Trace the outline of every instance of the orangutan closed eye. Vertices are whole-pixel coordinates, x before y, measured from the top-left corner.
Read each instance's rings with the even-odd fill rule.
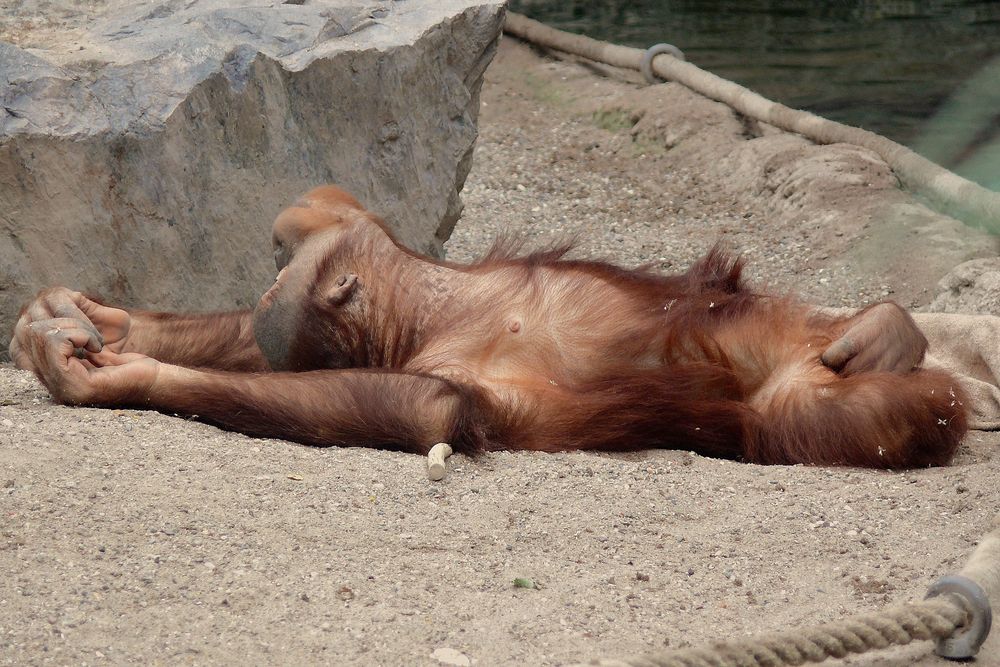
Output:
[[[948,462],[966,430],[965,399],[955,379],[946,373],[919,368],[927,343],[905,311],[888,302],[846,318],[825,317],[802,303],[752,292],[741,279],[741,262],[716,248],[682,275],[669,276],[600,262],[565,259],[566,247],[521,255],[499,246],[476,263],[463,265],[423,258],[400,246],[377,218],[342,190],[329,186],[315,189],[277,217],[273,230],[279,277],[254,310],[205,315],[175,315],[113,309],[65,288],[46,290],[24,309],[10,349],[17,366],[33,370],[58,401],[74,404],[145,407],[190,415],[251,435],[285,438],[316,445],[374,446],[424,453],[437,441],[449,441],[458,452],[504,449],[540,450],[678,448],[759,463],[802,463],[911,468]]]

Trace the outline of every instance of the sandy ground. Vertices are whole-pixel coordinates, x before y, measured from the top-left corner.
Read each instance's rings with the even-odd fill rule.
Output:
[[[902,472],[752,466],[663,450],[628,456],[493,454],[474,461],[455,456],[445,481],[428,483],[420,457],[358,449],[319,449],[228,433],[194,421],[148,412],[65,408],[53,404],[31,375],[0,366],[0,664],[245,664],[547,665],[686,645],[831,620],[922,595],[936,577],[956,570],[996,517],[1000,499],[998,434],[973,432],[950,468]],[[918,210],[875,163],[871,168],[887,185],[873,195],[840,197],[812,215],[790,211],[787,201],[805,198],[813,212],[829,181],[807,179],[778,206],[767,188],[739,188],[714,177],[718,159],[678,142],[669,151],[624,116],[635,87],[620,76],[608,78],[577,64],[549,60],[508,41],[488,74],[477,160],[466,190],[467,212],[448,249],[454,259],[477,253],[501,230],[540,238],[573,232],[581,238],[580,253],[679,270],[720,237],[746,252],[757,280],[821,303],[856,305],[894,295],[917,307],[929,301],[949,251],[910,233],[891,248],[895,257],[911,243],[929,257],[900,277],[887,254],[883,271],[860,271],[866,244],[887,253],[883,238],[865,232],[879,201]],[[852,665],[944,665],[923,642],[888,655],[852,659]],[[1000,666],[1000,638],[994,636],[976,664]],[[539,589],[516,588],[514,578],[532,578]],[[763,127],[740,139],[775,135]]]

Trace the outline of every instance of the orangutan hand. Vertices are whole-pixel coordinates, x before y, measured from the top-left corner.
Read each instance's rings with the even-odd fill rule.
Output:
[[[830,345],[820,358],[824,364],[844,376],[870,371],[908,372],[921,363],[928,346],[926,339],[909,314],[900,306],[891,302],[884,302],[868,308],[849,320],[841,336]]]
[[[94,327],[90,323],[70,318],[54,318],[29,323],[20,333],[19,366],[30,368],[58,402],[67,404],[110,405],[142,405],[146,400],[159,371],[160,363],[149,357],[134,353],[118,354],[106,346],[99,352],[90,351],[96,346]]]
[[[126,311],[101,305],[89,299],[80,293],[63,287],[55,287],[40,292],[32,302],[26,306],[16,325],[9,349],[10,358],[19,369],[34,370],[31,356],[26,345],[32,334],[30,328],[33,323],[56,319],[68,319],[77,321],[76,326],[87,333],[87,341],[83,348],[90,352],[98,352],[105,348],[121,353],[131,328],[131,317]]]

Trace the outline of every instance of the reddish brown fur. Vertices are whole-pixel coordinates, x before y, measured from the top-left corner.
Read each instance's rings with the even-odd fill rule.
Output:
[[[169,359],[173,363],[187,367],[224,369],[234,371],[265,371],[269,369],[256,347],[253,336],[252,319],[248,311],[237,311],[196,315],[182,315],[141,311],[132,311],[132,332],[123,352],[140,351],[144,354],[159,359]]]
[[[316,445],[369,445],[424,453],[438,440],[449,440],[458,451],[682,448],[757,463],[800,463],[903,467],[945,464],[966,432],[965,398],[952,376],[935,371],[836,373],[822,364],[819,356],[854,320],[821,317],[794,301],[753,293],[741,280],[742,262],[716,248],[682,276],[663,276],[645,268],[626,269],[602,262],[565,259],[568,245],[521,255],[517,244],[499,243],[477,263],[461,265],[418,257],[391,238],[383,223],[340,190],[331,187],[314,190],[281,215],[275,225],[276,258],[310,279],[302,297],[288,297],[280,283],[262,302],[295,303],[302,314],[282,356],[284,366],[296,372],[264,373],[172,370],[135,403],[194,415],[252,435],[285,437]],[[262,371],[267,366],[250,333],[251,312],[202,317],[135,314],[128,347],[174,365],[236,371]],[[324,297],[344,281],[344,272],[358,275],[358,289],[332,300]],[[323,254],[304,260],[297,249],[322,237]]]

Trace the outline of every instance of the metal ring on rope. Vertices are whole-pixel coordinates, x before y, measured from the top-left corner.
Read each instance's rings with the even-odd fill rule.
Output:
[[[989,634],[992,622],[992,612],[987,594],[979,584],[969,578],[959,575],[950,575],[938,579],[929,589],[925,599],[950,594],[958,597],[971,616],[968,626],[957,630],[952,636],[938,640],[935,651],[939,656],[951,659],[966,659],[974,657]]]
[[[657,84],[662,82],[652,71],[652,61],[657,55],[664,54],[669,54],[683,61],[685,58],[684,53],[677,47],[671,44],[663,43],[659,43],[646,50],[643,55],[640,66],[640,70],[647,82],[651,85]]]

